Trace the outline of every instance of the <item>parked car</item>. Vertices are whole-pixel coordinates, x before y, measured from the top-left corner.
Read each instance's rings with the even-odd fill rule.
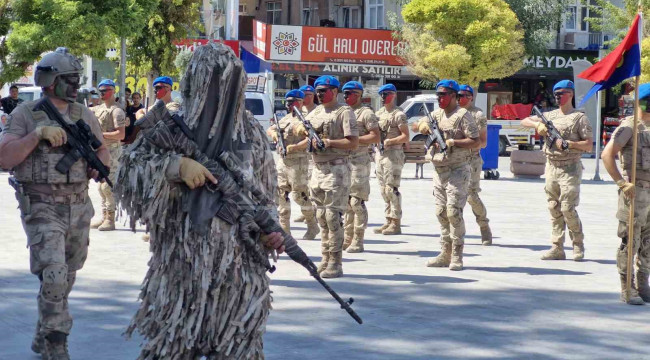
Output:
[[[409,137],[411,141],[425,141],[426,136],[412,130],[412,123],[417,123],[425,115],[423,108],[425,104],[429,112],[431,112],[438,108],[437,96],[434,94],[421,94],[408,99],[401,104],[400,107],[406,114],[409,128]]]
[[[270,99],[268,95],[264,93],[256,92],[245,92],[245,108],[250,111],[263,127],[265,131],[267,129],[273,124],[273,107]]]

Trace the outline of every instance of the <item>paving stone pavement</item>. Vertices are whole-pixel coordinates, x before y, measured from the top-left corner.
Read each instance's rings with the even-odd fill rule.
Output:
[[[274,301],[265,337],[266,359],[383,359],[390,360],[425,359],[650,359],[650,306],[629,307],[619,301],[619,282],[615,267],[616,231],[616,187],[607,175],[604,182],[592,182],[595,160],[586,159],[579,213],[585,230],[586,259],[582,262],[565,261],[545,262],[538,258],[549,246],[550,226],[542,180],[513,179],[509,171],[509,159],[501,157],[499,170],[502,179],[482,182],[482,198],[486,205],[494,236],[494,246],[480,246],[480,233],[469,207],[464,211],[467,228],[465,270],[460,272],[424,267],[426,260],[439,252],[439,228],[434,214],[431,180],[432,165],[425,164],[425,179],[412,179],[416,169],[413,164],[406,165],[401,190],[404,205],[403,236],[376,235],[370,230],[383,222],[383,206],[375,178],[371,178],[370,222],[364,254],[344,254],[344,277],[327,281],[344,298],[353,297],[355,309],[364,320],[364,325],[357,325],[303,269],[283,256],[277,264],[278,270],[270,275]],[[85,268],[79,272],[69,303],[75,320],[70,341],[72,359],[136,359],[141,341],[138,337],[127,341],[121,335],[137,307],[137,296],[149,256],[148,245],[141,240],[142,228],[133,234],[122,223],[115,232],[91,231],[90,253]],[[28,271],[28,252],[12,189],[7,184],[8,173],[0,174],[0,359],[39,359],[29,349],[36,317],[37,279]],[[319,240],[299,242],[315,262],[320,260]],[[99,198],[94,183],[90,192],[98,210]],[[305,229],[304,224],[294,224],[293,233],[300,236]]]

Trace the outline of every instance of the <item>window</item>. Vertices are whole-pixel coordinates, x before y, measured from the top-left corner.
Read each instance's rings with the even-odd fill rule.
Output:
[[[253,115],[264,115],[264,105],[262,100],[260,99],[256,99],[246,98],[245,101],[245,108],[253,113]]]
[[[339,19],[338,24],[340,24],[340,27],[351,28],[360,28],[361,24],[361,12],[360,7],[356,6],[345,6],[340,8],[339,13]]]
[[[588,7],[584,6],[582,7],[581,8],[581,19],[580,30],[583,31],[588,31],[588,23],[586,20],[586,19],[589,15]]]
[[[281,2],[268,2],[267,5],[267,23],[270,24],[280,24],[281,20],[282,9],[281,8]]]
[[[567,9],[565,16],[565,28],[568,30],[575,30],[576,28],[576,7],[574,6],[568,6]]]
[[[307,26],[318,26],[320,21],[318,13],[318,5],[316,1],[310,0],[302,0],[302,13],[301,24]]]
[[[381,29],[385,28],[384,19],[384,0],[367,0],[367,11],[366,16],[367,20],[366,23],[368,28],[375,29]]]

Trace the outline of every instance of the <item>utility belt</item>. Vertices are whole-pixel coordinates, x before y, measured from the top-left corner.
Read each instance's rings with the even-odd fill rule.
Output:
[[[548,163],[556,167],[566,167],[580,162],[580,158],[576,159],[562,160],[555,160],[547,159]]]
[[[338,158],[329,161],[319,162],[315,160],[314,163],[316,166],[329,165],[344,165],[348,163],[348,158]]]
[[[71,205],[74,204],[81,204],[85,203],[88,198],[87,190],[80,193],[76,193],[68,195],[54,195],[50,194],[28,193],[27,195],[31,203],[32,202],[39,202],[53,204]]]

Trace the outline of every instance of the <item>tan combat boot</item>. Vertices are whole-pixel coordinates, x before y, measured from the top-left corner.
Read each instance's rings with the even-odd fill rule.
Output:
[[[102,208],[102,214],[101,218],[91,222],[90,227],[92,229],[96,229],[100,226],[102,225],[106,218],[106,210],[103,210]]]
[[[632,279],[631,284],[633,285],[628,298],[627,284],[626,281],[626,274],[620,274],[621,286],[621,293],[620,300],[630,305],[645,305],[644,300],[640,297],[638,292],[634,287],[634,279]]]
[[[449,270],[455,271],[459,271],[463,269],[463,253],[464,245],[453,245],[452,248],[451,260],[449,266]]]
[[[452,246],[451,242],[445,242],[441,244],[441,253],[436,257],[428,260],[427,267],[446,267],[450,265],[451,259],[451,250]]]
[[[396,235],[401,234],[401,221],[400,219],[392,218],[388,227],[384,230],[382,232],[383,235]]]
[[[31,345],[31,349],[34,353],[41,354],[44,350],[45,345],[44,343],[45,339],[43,335],[40,331],[40,321],[38,321],[36,327],[35,334]]]
[[[308,221],[307,222],[307,232],[303,235],[302,239],[305,240],[314,240],[316,236],[320,231],[317,221],[313,219],[312,219]]]
[[[649,278],[649,274],[637,270],[636,275],[637,289],[640,297],[642,298],[644,302],[650,302],[650,293]]]
[[[489,225],[484,227],[480,227],[481,237],[482,241],[482,245],[487,246],[493,245],[492,244],[492,234]]]
[[[106,214],[104,221],[98,228],[99,231],[110,231],[115,230],[115,211],[107,211]]]
[[[52,360],[71,360],[68,351],[67,336],[68,335],[62,332],[55,331],[46,335],[44,343],[45,345],[45,351],[43,359]]]
[[[327,267],[329,262],[330,256],[329,252],[325,252],[327,253],[322,253],[322,259],[320,263],[317,268],[317,271],[319,274],[323,272]]]
[[[365,229],[361,229],[360,231],[355,231],[353,239],[351,245],[347,248],[347,252],[350,253],[360,253],[364,251],[364,246],[363,241],[365,233]]]
[[[386,218],[386,222],[381,227],[377,228],[376,228],[372,231],[376,234],[382,234],[383,231],[390,225],[391,221],[391,219],[390,218]]]
[[[294,222],[299,223],[305,222],[306,220],[305,216],[301,214],[300,216],[294,219]]]
[[[582,243],[574,243],[573,248],[573,260],[576,261],[580,261],[584,259],[584,244]]]
[[[330,258],[326,269],[320,274],[322,278],[335,278],[343,276],[342,263],[342,252],[330,252]]]
[[[549,251],[542,255],[541,259],[544,260],[565,260],[566,256],[562,245],[559,245],[553,244],[551,249]]]

